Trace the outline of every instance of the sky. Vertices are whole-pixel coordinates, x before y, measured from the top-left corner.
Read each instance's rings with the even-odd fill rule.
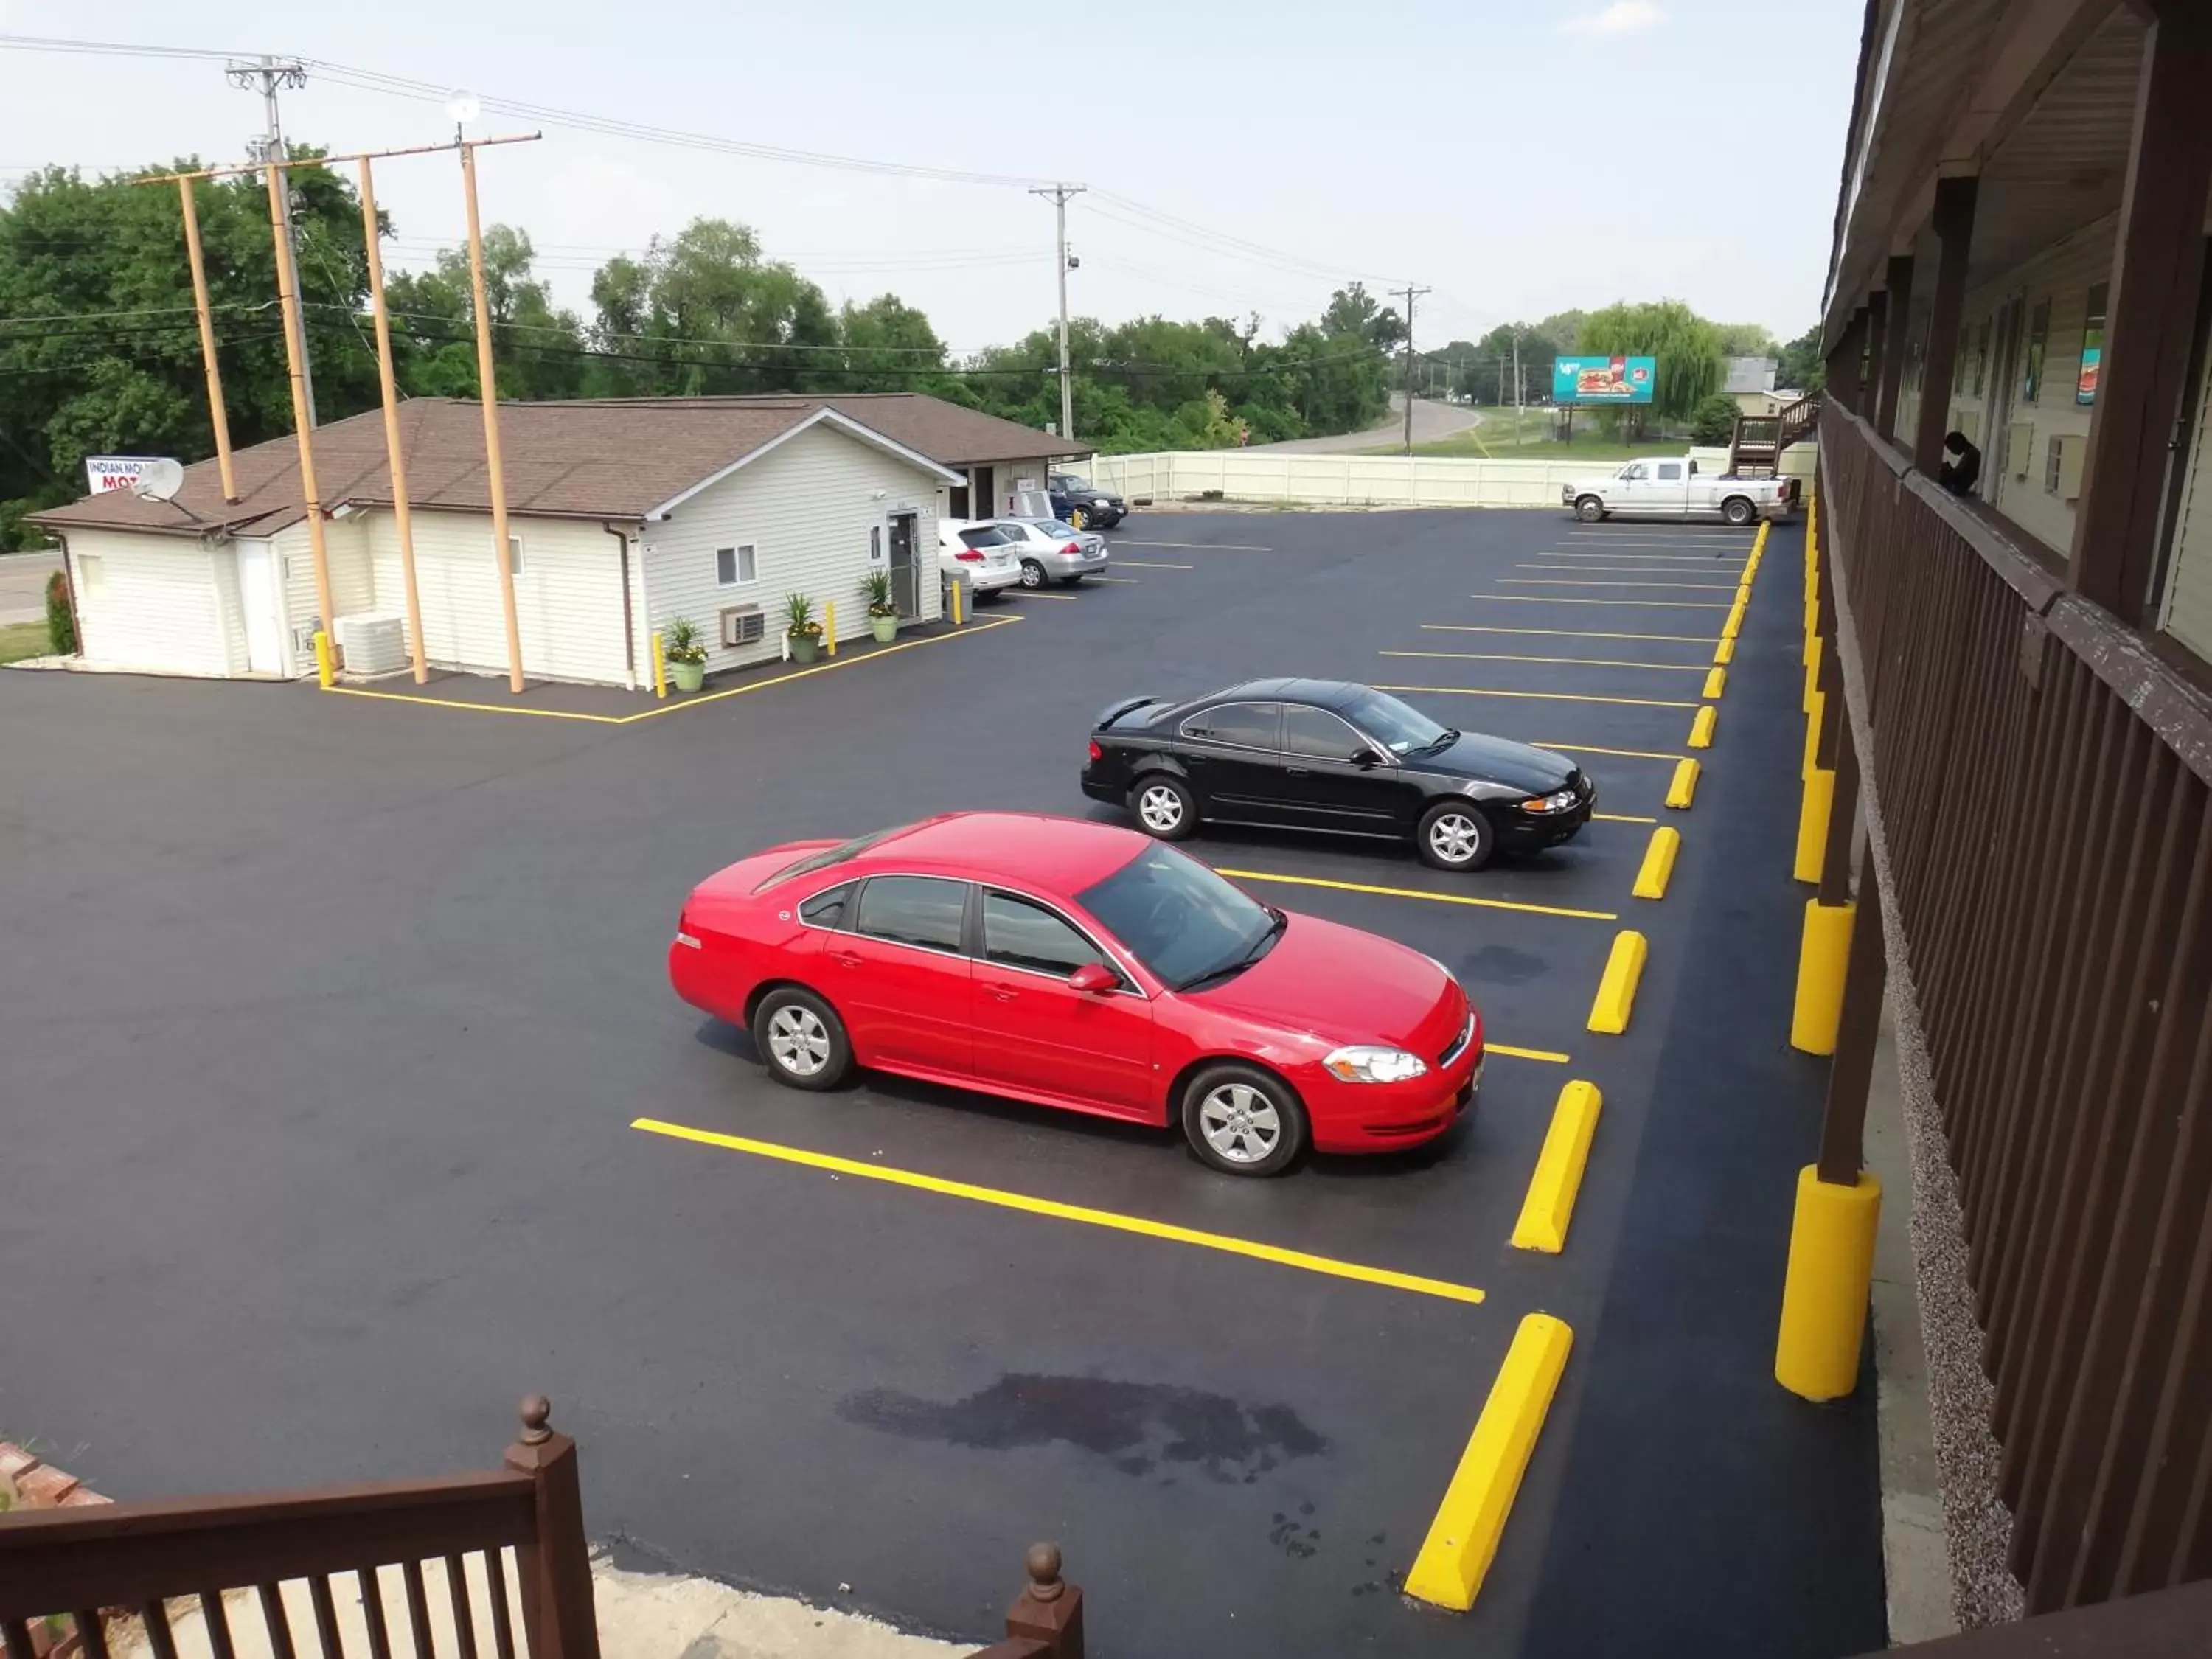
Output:
[[[283,100],[286,136],[346,152],[449,139],[446,88],[477,96],[471,136],[543,130],[543,140],[481,153],[483,214],[527,230],[558,298],[588,316],[591,270],[702,215],[739,220],[838,301],[892,292],[924,310],[956,353],[1017,339],[1054,315],[1053,206],[1026,186],[1058,180],[1088,186],[1069,206],[1071,312],[1104,319],[1259,315],[1267,337],[1320,311],[1336,286],[1419,284],[1417,345],[1474,338],[1498,324],[1629,299],[1680,298],[1717,321],[1763,323],[1787,339],[1817,317],[1863,7],[1853,0],[1466,0],[1354,7],[1304,0],[1131,0],[1059,15],[1003,2],[580,0],[381,0],[375,5],[307,7],[257,0],[0,0],[0,33],[320,59]],[[219,60],[36,52],[0,43],[0,191],[43,163],[133,170],[186,156],[239,161],[263,118],[259,97],[228,86]],[[440,155],[382,162],[377,188],[395,228],[388,266],[421,266],[465,234],[459,169]],[[728,143],[885,163],[896,170],[817,164],[716,147]],[[604,130],[608,122],[691,135],[688,143]],[[361,71],[424,84],[401,93],[363,84]],[[1732,155],[1775,156],[1772,173],[1745,174]]]

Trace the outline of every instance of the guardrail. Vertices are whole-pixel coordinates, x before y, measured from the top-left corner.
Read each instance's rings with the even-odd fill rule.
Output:
[[[1866,729],[1862,750],[1887,851],[1887,924],[1902,935],[1959,1197],[2002,1457],[1998,1494],[2013,1511],[2010,1561],[2036,1613],[2160,1589],[2212,1573],[2212,707],[2142,639],[2064,587],[2060,574],[1923,477],[1856,415],[1831,404],[1821,420],[1822,507],[1846,629],[1845,675]]]

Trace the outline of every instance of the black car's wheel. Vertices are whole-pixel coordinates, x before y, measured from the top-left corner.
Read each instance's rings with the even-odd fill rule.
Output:
[[[782,987],[770,992],[757,1005],[752,1020],[752,1037],[770,1073],[780,1081],[798,1089],[817,1091],[830,1089],[842,1080],[853,1064],[849,1040],[836,1013],[824,1000],[799,987]]]
[[[1140,828],[1149,835],[1166,842],[1188,838],[1197,828],[1198,814],[1195,799],[1187,785],[1170,773],[1154,771],[1139,778],[1130,792],[1130,805]]]
[[[1483,810],[1468,802],[1446,799],[1433,805],[1423,815],[1417,830],[1417,847],[1420,858],[1433,867],[1454,872],[1478,870],[1488,863],[1495,849],[1496,831]]]
[[[1754,517],[1754,508],[1752,502],[1747,498],[1737,496],[1729,498],[1722,505],[1723,520],[1731,526],[1742,526],[1749,524]]]
[[[1594,495],[1586,495],[1579,497],[1575,504],[1575,515],[1580,520],[1585,522],[1597,522],[1605,517],[1605,510],[1601,498]]]
[[[1022,566],[1021,586],[1031,590],[1040,589],[1047,585],[1048,580],[1047,573],[1040,562],[1032,558],[1024,558]]]
[[[1203,1068],[1185,1086],[1181,1115],[1186,1137],[1197,1155],[1213,1168],[1235,1176],[1265,1176],[1282,1173],[1304,1147],[1309,1135],[1305,1113],[1294,1091],[1275,1076],[1249,1066],[1226,1062]]]

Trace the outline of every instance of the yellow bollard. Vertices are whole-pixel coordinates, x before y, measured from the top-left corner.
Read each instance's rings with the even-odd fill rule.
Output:
[[[1806,653],[1804,684],[1801,702],[1802,711],[1808,714],[1811,712],[1813,698],[1820,693],[1818,682],[1822,647],[1819,636],[1815,635],[1809,640]]]
[[[1790,1036],[1791,1047],[1818,1056],[1834,1053],[1855,908],[1852,904],[1823,905],[1815,898],[1806,903]]]
[[[1816,690],[1813,698],[1813,707],[1808,717],[1805,743],[1801,765],[1801,781],[1808,778],[1814,769],[1821,725],[1825,714],[1825,693]]]
[[[826,656],[833,659],[836,653],[836,616],[834,600],[826,600],[824,606],[825,616],[823,634]]]
[[[953,625],[957,627],[962,625],[963,621],[963,598],[964,584],[956,580],[951,586],[951,618]]]
[[[663,635],[656,630],[651,637],[655,696],[665,701],[667,696],[667,680],[665,655],[665,643]]]
[[[1775,1376],[1781,1385],[1808,1401],[1829,1401],[1849,1395],[1856,1385],[1882,1190],[1876,1177],[1863,1170],[1852,1187],[1820,1182],[1814,1166],[1806,1166],[1799,1174],[1775,1364]]]
[[[334,672],[330,638],[326,631],[318,629],[313,635],[313,643],[319,686],[325,690],[331,689],[334,683]]]
[[[1820,878],[1834,787],[1834,770],[1814,764],[1804,778],[1793,867],[1796,880],[1816,884]]]

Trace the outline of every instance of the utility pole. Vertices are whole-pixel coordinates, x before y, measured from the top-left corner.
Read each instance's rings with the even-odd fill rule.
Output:
[[[1412,455],[1413,436],[1414,339],[1413,328],[1415,299],[1431,291],[1428,287],[1417,287],[1410,283],[1403,289],[1392,292],[1402,295],[1406,304],[1406,343],[1407,365],[1405,377],[1406,403],[1403,433],[1403,449],[1407,457]]]
[[[258,161],[277,170],[270,175],[284,192],[281,219],[283,235],[276,255],[287,268],[283,274],[296,295],[301,293],[286,164],[289,158],[282,132],[278,94],[279,88],[303,88],[307,79],[304,65],[295,61],[283,61],[264,53],[257,64],[230,63],[225,70],[229,84],[240,89],[261,91],[264,101],[265,132],[248,142]],[[311,428],[319,424],[302,306],[299,307],[293,343],[304,385],[306,420]]]
[[[1073,404],[1068,342],[1067,272],[1078,263],[1070,258],[1067,248],[1066,208],[1069,198],[1085,191],[1085,186],[1063,185],[1032,188],[1029,193],[1051,198],[1055,205],[1059,313],[1058,326],[1058,354],[1060,404],[1060,437],[1073,440]]]
[[[1514,351],[1514,369],[1516,420],[1515,425],[1516,441],[1519,441],[1521,426],[1522,395],[1522,381],[1519,352],[1519,330],[1516,327],[1512,335]]]

